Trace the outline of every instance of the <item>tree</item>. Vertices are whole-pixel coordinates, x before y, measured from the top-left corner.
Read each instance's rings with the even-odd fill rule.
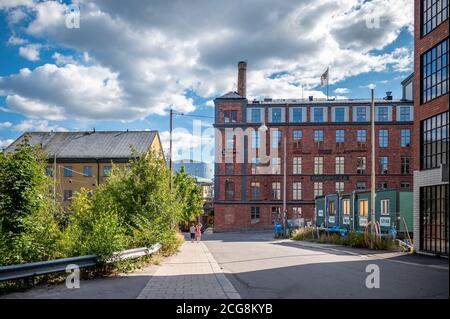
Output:
[[[181,220],[185,222],[191,221],[201,215],[203,211],[203,204],[202,191],[201,187],[197,185],[195,178],[188,175],[185,170],[184,165],[179,172],[177,172],[174,178],[174,185],[176,193],[177,198],[182,204],[182,209]]]

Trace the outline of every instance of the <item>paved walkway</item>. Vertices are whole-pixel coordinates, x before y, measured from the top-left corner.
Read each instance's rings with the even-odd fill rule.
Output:
[[[137,298],[141,299],[240,299],[240,296],[225,275],[204,243],[193,243],[186,241],[181,247],[179,253],[167,259],[154,274]]]

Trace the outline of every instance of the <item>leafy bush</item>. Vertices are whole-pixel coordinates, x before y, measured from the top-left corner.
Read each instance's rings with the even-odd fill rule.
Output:
[[[294,240],[305,241],[312,241],[314,238],[314,228],[308,228],[310,227],[306,228],[302,228],[294,230],[293,230],[291,238]]]
[[[368,248],[364,239],[364,236],[365,235],[354,232],[349,232],[348,235],[347,242],[346,240],[346,245],[357,248]]]

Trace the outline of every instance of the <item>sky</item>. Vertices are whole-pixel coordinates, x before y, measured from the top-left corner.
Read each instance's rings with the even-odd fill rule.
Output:
[[[372,86],[378,98],[384,97],[386,91],[392,91],[395,98],[401,98],[401,81],[411,73],[413,68],[413,0],[407,0],[197,0],[145,0],[86,0],[72,1],[0,0],[0,147],[5,147],[25,131],[131,130],[159,130],[165,150],[168,146],[169,110],[184,114],[174,116],[174,158],[188,158],[194,153],[197,160],[211,161],[212,152],[191,152],[212,143],[213,100],[223,94],[237,90],[237,61],[247,60],[247,95],[248,99],[277,98],[326,97],[326,88],[320,84],[320,75],[329,67],[329,94],[338,98],[369,98]]]

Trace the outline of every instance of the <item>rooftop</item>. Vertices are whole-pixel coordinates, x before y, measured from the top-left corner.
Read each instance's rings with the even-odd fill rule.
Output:
[[[44,150],[48,153],[49,158],[57,157],[62,158],[131,158],[131,152],[130,146],[133,146],[140,154],[148,151],[158,133],[157,131],[89,131],[85,132],[32,132],[23,134],[4,150],[7,152],[15,150],[18,144],[23,141],[25,134],[30,134],[29,144],[36,145],[40,144]]]

